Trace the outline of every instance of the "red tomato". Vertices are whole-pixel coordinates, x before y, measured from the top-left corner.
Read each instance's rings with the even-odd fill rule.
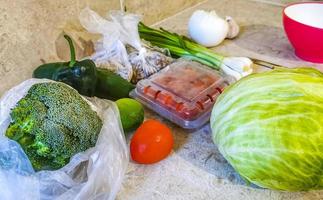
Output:
[[[165,125],[156,120],[147,120],[137,129],[131,140],[130,147],[130,151],[132,159],[137,162],[141,164],[150,164],[158,162],[162,160],[168,156],[173,148],[174,140],[170,129]]]

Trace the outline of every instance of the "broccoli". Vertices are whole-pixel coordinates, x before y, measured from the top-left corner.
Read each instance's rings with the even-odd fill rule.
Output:
[[[29,90],[26,96],[19,101],[16,106],[11,112],[11,122],[6,132],[7,137],[18,142],[21,146],[28,157],[35,171],[44,170],[53,170],[58,169],[67,164],[72,156],[79,152],[84,151],[91,147],[95,146],[99,134],[102,127],[102,122],[95,111],[93,111],[88,103],[73,89],[62,83],[51,82],[47,83],[41,83],[33,85]]]

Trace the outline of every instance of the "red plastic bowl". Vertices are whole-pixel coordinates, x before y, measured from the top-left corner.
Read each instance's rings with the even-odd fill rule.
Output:
[[[283,10],[283,22],[285,31],[288,38],[291,43],[295,49],[295,54],[302,59],[308,61],[319,63],[323,63],[323,2],[304,2],[302,3],[297,3],[289,5]]]

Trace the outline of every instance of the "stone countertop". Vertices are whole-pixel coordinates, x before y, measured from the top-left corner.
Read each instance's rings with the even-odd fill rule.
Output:
[[[221,155],[212,141],[209,125],[205,125],[201,130],[189,131],[182,129],[163,119],[149,110],[146,110],[146,118],[155,118],[163,121],[172,128],[175,139],[175,145],[174,152],[166,159],[159,163],[147,166],[130,163],[122,188],[118,195],[117,199],[124,200],[128,199],[135,200],[149,199],[160,200],[164,199],[171,200],[176,199],[180,200],[199,199],[236,200],[238,199],[259,200],[284,200],[288,199],[293,200],[306,199],[310,200],[323,199],[323,191],[299,192],[295,193],[274,191],[260,188],[253,186],[248,186],[226,161]],[[226,15],[231,16],[241,25],[241,32],[238,38],[226,41],[214,50],[225,55],[236,56],[245,56],[253,58],[260,59],[281,65],[290,67],[305,66],[313,66],[323,70],[323,65],[319,65],[305,62],[299,59],[294,55],[293,50],[286,38],[282,26],[281,20],[282,4],[273,4],[244,0],[208,0],[194,7],[180,13],[155,25],[186,35],[187,27],[187,21],[192,12],[197,9],[216,10],[219,15],[224,16]]]

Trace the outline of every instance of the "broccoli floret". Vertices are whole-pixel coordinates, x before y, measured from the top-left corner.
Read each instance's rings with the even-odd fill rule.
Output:
[[[41,83],[33,85],[28,92],[26,96],[19,101],[16,106],[11,112],[11,122],[6,132],[7,137],[18,142],[25,152],[36,171],[43,170],[53,170],[58,169],[67,164],[72,156],[79,152],[84,151],[91,147],[95,146],[99,133],[102,127],[102,122],[95,111],[93,111],[88,103],[73,89],[62,83],[49,82],[51,83]]]

